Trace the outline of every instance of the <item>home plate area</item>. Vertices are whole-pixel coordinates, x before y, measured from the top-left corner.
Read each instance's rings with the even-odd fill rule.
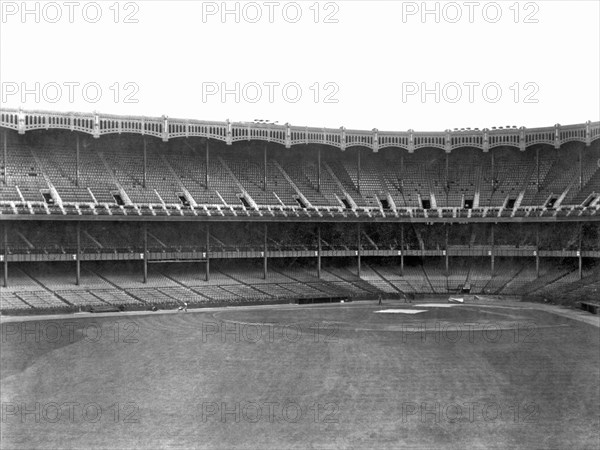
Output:
[[[425,312],[429,311],[426,309],[422,310],[416,309],[386,309],[384,310],[374,311],[375,313],[398,314],[416,314]],[[427,304],[418,304],[414,305],[415,307],[426,308],[445,308],[457,306],[456,304],[438,303],[429,303]]]
[[[424,304],[417,304],[413,306],[419,307],[423,307],[432,308],[430,307],[437,308],[446,308],[458,306],[457,304],[439,303],[428,303]]]

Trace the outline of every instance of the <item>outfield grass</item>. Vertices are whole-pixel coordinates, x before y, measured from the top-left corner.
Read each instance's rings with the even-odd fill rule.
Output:
[[[93,318],[2,324],[2,448],[336,448],[597,448],[599,440],[599,331],[596,327],[545,312],[516,307],[462,305],[450,308],[407,307],[427,311],[412,315],[374,313],[385,308],[405,308],[406,304],[380,307],[359,303],[342,305],[246,308],[135,317]],[[24,407],[34,412],[23,416]]]

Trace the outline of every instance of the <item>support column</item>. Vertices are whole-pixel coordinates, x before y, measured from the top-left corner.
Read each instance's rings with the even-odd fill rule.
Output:
[[[400,224],[401,232],[401,256],[400,254],[401,259],[400,274],[402,277],[404,274],[404,254],[405,250],[404,239],[404,224],[402,223]]]
[[[579,189],[580,191],[583,187],[583,171],[582,164],[583,166],[582,157],[582,148],[580,145],[579,150]]]
[[[358,148],[357,155],[357,189],[360,194],[361,189],[360,186],[361,162],[361,150],[362,149]]]
[[[264,152],[263,171],[263,189],[266,193],[267,187],[267,144],[265,144],[264,148]]]
[[[3,285],[5,288],[8,287],[8,224],[4,222],[3,229],[3,240],[4,244],[3,259],[4,270],[3,277]]]
[[[582,272],[582,243],[583,225],[581,222],[579,225],[579,230],[578,251],[578,272],[579,280],[583,279]]]
[[[145,137],[143,140],[143,187],[146,188],[147,176],[147,143]]]
[[[492,177],[491,182],[492,186],[492,192],[496,191],[495,190],[495,161],[494,154],[493,150],[490,151],[491,159],[491,169]]]
[[[446,248],[445,255],[445,262],[446,276],[449,276],[449,263],[448,244],[449,232],[448,228],[449,226],[446,222],[445,225],[445,250]]]
[[[541,191],[540,190],[540,176],[539,157],[539,149],[540,148],[536,147],[536,174],[537,172],[536,179],[536,184],[537,192]]]
[[[74,283],[78,286],[80,285],[81,265],[81,222],[77,221],[76,237],[77,241],[76,260],[76,283]]]
[[[449,192],[450,188],[449,181],[449,154],[447,151],[445,154],[445,183],[446,203],[446,207],[450,206],[448,202],[449,198]]]
[[[361,275],[361,230],[362,228],[360,223],[358,223],[357,226],[357,276],[360,277]]]
[[[494,233],[495,230],[493,222],[491,225],[491,276],[493,277],[495,269],[495,253],[494,244],[495,240]]]
[[[206,163],[205,172],[205,184],[207,191],[209,188],[209,143],[208,138],[206,142],[205,153],[205,165]]]
[[[539,278],[539,261],[540,263],[539,254],[539,249],[540,251],[539,244],[539,228],[540,226],[538,222],[536,225],[536,278]]]
[[[321,224],[318,224],[317,227],[317,276],[320,280],[321,276],[321,266],[322,268],[321,259],[322,248],[321,235]]]
[[[321,193],[321,150],[322,149],[318,148],[317,158],[318,162],[317,167],[317,191]]]
[[[7,136],[8,132],[5,130],[3,133],[3,144],[4,164],[5,168],[4,169],[4,184],[8,186],[8,171],[7,140]]]
[[[206,227],[206,253],[205,274],[205,281],[209,281],[210,277],[210,260],[209,256],[210,248],[210,234],[209,225],[207,222]]]
[[[76,176],[75,183],[76,181],[76,186],[79,186],[80,163],[80,138],[78,133],[76,136]]]
[[[267,240],[267,223],[264,223],[264,232],[263,253],[263,277],[266,281],[267,277],[267,273],[268,269],[267,268],[267,253],[268,249]]]
[[[147,283],[148,273],[148,237],[147,224],[145,221],[143,224],[143,283]]]

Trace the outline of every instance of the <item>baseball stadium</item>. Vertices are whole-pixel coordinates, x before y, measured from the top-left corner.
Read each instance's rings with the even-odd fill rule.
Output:
[[[530,128],[510,126],[428,132],[333,129],[273,124],[4,109],[0,111],[0,228],[2,357],[2,446],[8,448],[319,448],[596,448],[600,439],[600,319],[600,122]]]

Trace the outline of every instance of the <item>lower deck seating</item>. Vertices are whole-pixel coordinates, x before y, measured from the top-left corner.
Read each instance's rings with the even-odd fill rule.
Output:
[[[32,263],[12,265],[9,288],[0,288],[0,311],[55,311],[86,309],[97,306],[122,306],[126,308],[167,307],[179,307],[185,302],[192,306],[223,304],[259,303],[306,298],[335,297],[340,296],[357,299],[373,299],[380,295],[401,298],[408,294],[454,294],[466,286],[472,294],[528,295],[533,297],[556,298],[561,295],[574,301],[583,296],[597,296],[599,273],[598,265],[583,268],[583,280],[579,280],[578,267],[543,258],[537,277],[534,260],[498,258],[493,274],[484,261],[467,259],[451,264],[448,273],[439,261],[426,261],[420,264],[407,263],[402,272],[397,265],[362,264],[360,278],[356,273],[357,267],[324,267],[319,279],[313,266],[272,267],[266,280],[259,268],[246,262],[213,263],[210,279],[206,282],[198,264],[161,265],[153,266],[149,272],[147,283],[143,283],[137,266],[124,263],[92,263],[82,269],[82,280],[89,282],[76,286],[71,265],[57,264],[48,269],[46,265]]]

